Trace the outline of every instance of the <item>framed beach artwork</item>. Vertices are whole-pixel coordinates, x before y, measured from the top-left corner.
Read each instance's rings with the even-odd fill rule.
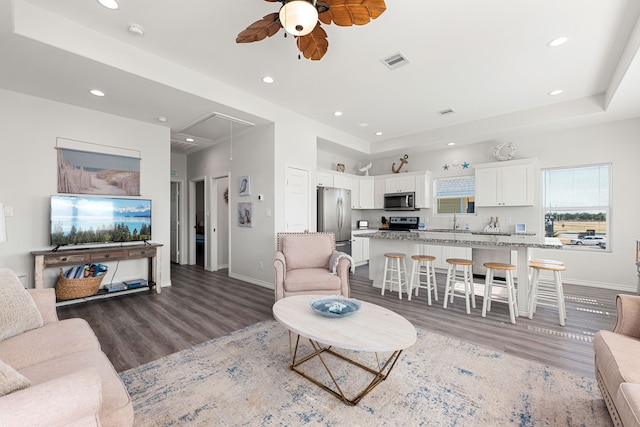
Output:
[[[57,147],[58,153],[57,157],[58,175],[58,193],[129,196],[140,196],[140,158],[111,154]]]
[[[243,227],[253,227],[253,203],[249,202],[238,202],[238,226]]]
[[[247,196],[251,194],[250,191],[250,176],[242,176],[238,178],[238,186],[239,184],[238,195],[241,196]]]

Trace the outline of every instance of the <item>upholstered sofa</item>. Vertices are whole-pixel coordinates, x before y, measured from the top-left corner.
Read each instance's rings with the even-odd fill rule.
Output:
[[[349,279],[349,270],[353,264],[351,256],[336,250],[335,243],[335,235],[331,233],[277,233],[277,250],[274,256],[273,265],[275,272],[275,300],[294,295],[309,294],[332,295],[342,295],[346,297],[350,296]]]
[[[599,331],[594,338],[595,363],[596,379],[615,426],[633,427],[640,427],[640,296],[628,295],[617,295],[617,302],[618,319],[614,331]]]
[[[25,290],[16,275],[10,269],[0,269],[0,426],[7,426],[131,426],[133,422],[133,408],[129,394],[118,374],[100,348],[100,344],[88,323],[82,319],[57,320],[54,289]]]

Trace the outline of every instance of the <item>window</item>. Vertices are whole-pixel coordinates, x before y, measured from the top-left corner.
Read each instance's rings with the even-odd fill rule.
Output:
[[[449,213],[464,214],[464,213],[471,214],[475,213],[475,176],[462,176],[464,177],[443,178],[434,180],[434,192],[436,201],[435,206],[437,214],[445,214]]]
[[[586,250],[601,250],[610,249],[608,244],[610,209],[611,201],[610,182],[611,166],[607,164],[580,167],[542,170],[543,186],[543,206],[545,214],[545,237],[558,237],[567,248]]]

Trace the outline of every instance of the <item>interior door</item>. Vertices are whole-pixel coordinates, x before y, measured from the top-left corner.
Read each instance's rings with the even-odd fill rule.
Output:
[[[287,167],[286,176],[286,191],[285,196],[286,210],[285,208],[286,216],[285,222],[286,226],[286,231],[297,232],[309,231],[310,227],[310,217],[309,178],[310,172],[308,170],[292,167]]]

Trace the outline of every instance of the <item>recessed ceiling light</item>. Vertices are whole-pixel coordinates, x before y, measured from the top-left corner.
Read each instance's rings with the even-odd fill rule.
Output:
[[[93,89],[89,91],[92,95],[99,97],[104,97],[105,95],[105,93],[100,90],[96,89]]]
[[[188,142],[194,142],[194,139],[192,138],[186,138],[185,141]]]
[[[374,134],[377,136],[381,136],[383,133],[380,131],[379,131]]]
[[[448,146],[452,146],[455,145],[455,142],[451,142],[447,143]]]
[[[116,0],[98,0],[101,5],[109,9],[116,10],[114,9],[118,9],[119,6]]]
[[[338,117],[343,115],[344,114],[340,111],[335,111],[334,114],[334,116]]]
[[[562,36],[554,39],[547,43],[547,46],[552,47],[556,47],[562,45],[568,41],[568,38],[564,36]]]
[[[358,126],[362,127],[365,128],[363,127],[367,127],[370,125],[367,123],[361,122],[363,123],[359,123]]]
[[[168,121],[167,117],[162,116],[158,116],[160,117],[157,117],[157,121],[164,123]]]
[[[559,95],[563,93],[563,90],[559,89],[555,90],[554,90],[550,92],[549,91],[549,95],[554,96]]]
[[[266,76],[262,78],[262,81],[267,84],[270,84],[274,82],[274,78],[270,76]]]

